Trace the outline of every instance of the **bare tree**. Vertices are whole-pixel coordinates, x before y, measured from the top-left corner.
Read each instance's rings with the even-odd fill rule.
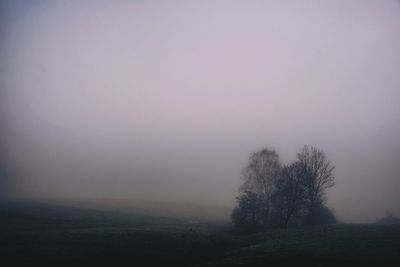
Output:
[[[302,207],[304,203],[305,189],[303,181],[303,169],[299,161],[292,164],[284,167],[283,167],[282,171],[281,178],[277,181],[276,190],[273,197],[273,205],[277,214],[278,214],[281,220],[284,227],[287,228],[289,222],[295,215],[299,215],[302,211]]]
[[[249,156],[249,162],[242,172],[242,177],[243,183],[239,190],[241,196],[238,197],[238,208],[234,212],[232,217],[234,220],[244,216],[247,214],[253,214],[258,221],[254,224],[266,226],[267,225],[270,212],[271,202],[271,197],[275,188],[276,182],[279,178],[281,170],[281,166],[278,154],[273,150],[263,149],[254,153]],[[253,208],[253,206],[246,204],[246,202],[252,202],[257,209]]]
[[[278,154],[273,150],[263,149],[250,155],[248,165],[243,169],[242,174],[243,183],[239,190],[240,194],[237,199],[238,205],[234,210],[232,214],[233,221],[238,228],[257,229],[282,225],[286,228],[289,224],[316,224],[331,223],[335,221],[333,213],[324,205],[325,199],[325,191],[334,185],[334,178],[332,174],[334,168],[327,159],[324,152],[314,147],[304,146],[302,150],[298,153],[298,160],[290,165],[286,166],[282,168]]]
[[[275,150],[263,149],[259,151],[254,153],[249,156],[249,164],[243,169],[242,174],[242,178],[244,182],[240,189],[241,192],[247,191],[251,191],[268,200],[271,196],[275,186],[276,182],[280,175],[281,169],[281,164],[278,155]]]
[[[315,223],[318,211],[323,209],[323,205],[325,201],[325,190],[335,185],[334,180],[333,171],[335,167],[328,161],[324,152],[314,147],[304,146],[301,151],[297,155],[298,161],[302,169],[301,173],[306,195],[305,196],[309,206],[309,223]]]

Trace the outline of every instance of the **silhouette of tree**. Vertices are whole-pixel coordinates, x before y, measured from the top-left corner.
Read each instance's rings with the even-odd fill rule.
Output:
[[[297,155],[297,160],[293,163],[282,168],[278,155],[275,150],[263,149],[250,155],[248,165],[243,169],[242,174],[243,183],[239,189],[240,194],[237,198],[238,206],[232,211],[232,219],[236,227],[244,229],[250,229],[254,230],[267,227],[276,226],[282,226],[287,228],[289,224],[315,224],[332,223],[336,221],[334,215],[325,205],[325,191],[334,185],[334,178],[332,174],[334,167],[327,159],[324,152],[314,147],[304,146]]]
[[[232,215],[232,219],[236,227],[246,230],[250,230],[250,231],[258,229],[265,225],[267,216],[266,215],[266,207],[264,199],[255,193],[250,191],[246,191],[237,198],[238,202],[238,206],[233,210]]]
[[[259,198],[263,199],[266,206],[266,216],[268,216],[270,209],[270,202],[272,194],[275,188],[276,183],[279,178],[281,170],[281,164],[278,155],[275,150],[270,150],[266,148],[254,153],[249,156],[249,162],[247,166],[243,169],[242,174],[243,184],[240,189],[240,192],[249,191],[255,193]]]
[[[325,198],[326,189],[334,186],[334,178],[332,174],[335,167],[328,161],[324,152],[314,147],[304,146],[300,152],[297,155],[301,170],[302,179],[305,190],[305,199],[308,205],[308,213],[305,221],[308,224],[318,224],[322,214],[326,215]]]
[[[276,190],[273,196],[272,201],[274,209],[278,215],[284,227],[287,228],[288,225],[291,219],[296,215],[300,216],[303,209],[305,193],[305,189],[303,181],[303,172],[302,174],[303,169],[299,162],[296,162],[292,164],[284,167],[282,171],[281,178],[277,181]]]

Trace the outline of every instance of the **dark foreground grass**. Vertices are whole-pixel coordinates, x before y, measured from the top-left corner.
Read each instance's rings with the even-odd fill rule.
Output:
[[[102,221],[97,217],[91,220],[82,220],[76,219],[69,221],[61,218],[41,219],[21,216],[17,217],[4,213],[0,217],[3,223],[12,221],[13,225],[0,228],[0,250],[1,266],[170,266],[285,266],[289,265],[328,266],[400,266],[400,225],[334,225],[283,230],[273,230],[247,235],[236,233],[227,225],[215,224],[190,224],[179,222],[149,220],[136,223],[132,220],[109,219]],[[18,227],[19,220],[23,227]],[[56,223],[60,224],[59,230]]]
[[[282,230],[272,230],[257,234],[253,238],[260,240],[255,244],[235,250],[227,252],[222,260],[217,263],[221,266],[266,266],[267,262],[277,267],[280,264],[304,264],[310,266],[379,266],[400,266],[400,225],[333,225],[310,228],[290,229],[286,231]]]

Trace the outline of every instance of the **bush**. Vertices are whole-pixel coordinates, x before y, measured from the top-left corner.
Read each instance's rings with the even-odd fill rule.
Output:
[[[304,224],[307,225],[314,225],[327,224],[336,223],[337,221],[333,213],[329,208],[322,204],[310,208],[305,218],[304,219]]]

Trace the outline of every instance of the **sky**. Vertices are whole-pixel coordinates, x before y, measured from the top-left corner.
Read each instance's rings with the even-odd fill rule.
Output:
[[[400,5],[396,0],[282,1],[174,1],[149,0],[145,1],[1,1],[0,8],[0,158],[2,175],[0,194],[15,197],[57,199],[120,199],[128,202],[149,201],[188,203],[233,207],[239,186],[241,169],[246,165],[250,153],[265,147],[276,149],[284,165],[293,161],[301,147],[306,144],[323,149],[335,167],[336,186],[328,191],[328,205],[340,220],[348,222],[371,222],[391,212],[400,217]]]

